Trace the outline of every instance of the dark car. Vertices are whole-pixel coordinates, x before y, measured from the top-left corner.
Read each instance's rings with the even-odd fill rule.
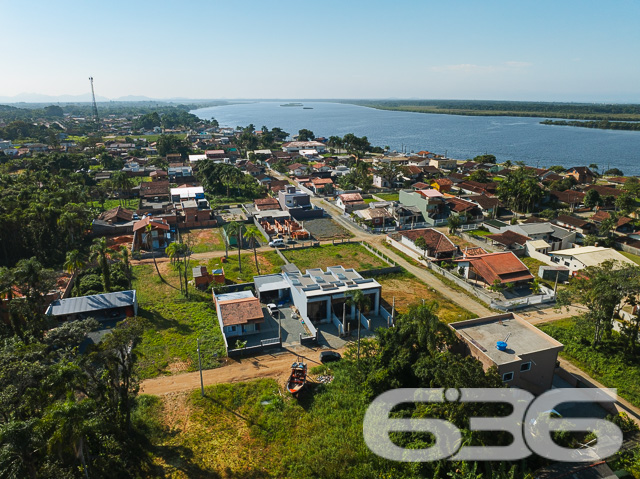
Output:
[[[320,354],[320,362],[324,364],[327,363],[337,361],[341,359],[341,354],[335,351],[322,351]]]

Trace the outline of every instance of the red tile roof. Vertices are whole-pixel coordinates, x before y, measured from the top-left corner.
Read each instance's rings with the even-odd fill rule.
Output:
[[[135,223],[133,227],[133,231],[135,232],[141,229],[146,228],[147,225],[151,224],[152,229],[170,230],[170,227],[164,219],[155,218],[150,216],[146,216],[146,217]]]
[[[471,202],[455,197],[447,198],[446,202],[449,206],[449,208],[457,213],[460,213],[470,211],[478,207],[477,205]]]
[[[491,239],[491,240],[503,245],[509,247],[515,244],[524,245],[530,238],[526,236],[522,235],[510,230],[504,232],[499,234],[487,235],[487,238]]]
[[[484,255],[472,256],[458,261],[469,262],[474,271],[483,278],[486,283],[493,284],[497,278],[501,284],[520,281],[532,280],[533,276],[525,265],[511,252],[500,252],[498,253],[492,253]]]
[[[252,322],[264,322],[264,315],[258,299],[254,297],[255,298],[244,298],[220,302],[219,306],[223,325],[227,326],[245,324]]]
[[[430,228],[421,229],[402,231],[399,234],[414,242],[421,237],[426,241],[428,251],[433,256],[438,253],[444,253],[453,252],[457,250],[456,246],[447,238],[447,236],[437,230]]]
[[[362,202],[364,201],[360,193],[348,193],[350,194],[345,194],[339,195],[339,197],[342,201],[344,203],[358,202]]]
[[[583,228],[589,225],[590,223],[581,219],[577,217],[566,215],[559,215],[555,220],[556,223],[561,223],[569,225],[578,228]]]

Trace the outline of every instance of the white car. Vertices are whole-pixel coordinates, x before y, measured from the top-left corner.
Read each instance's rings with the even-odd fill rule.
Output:
[[[284,247],[285,245],[285,243],[283,239],[277,238],[279,239],[275,239],[269,242],[268,245],[272,247]]]
[[[277,304],[271,303],[267,305],[267,309],[269,313],[273,316],[274,316],[274,314],[278,312]]]

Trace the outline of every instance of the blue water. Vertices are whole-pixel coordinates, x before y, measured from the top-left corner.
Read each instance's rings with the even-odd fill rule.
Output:
[[[601,130],[571,127],[540,125],[541,118],[460,116],[377,110],[353,105],[322,102],[301,102],[310,109],[279,106],[289,101],[274,102],[254,102],[199,109],[192,112],[202,118],[215,118],[223,126],[245,126],[251,123],[259,130],[262,126],[281,128],[293,135],[303,128],[312,130],[316,136],[344,135],[348,133],[367,137],[373,146],[388,146],[393,150],[401,151],[404,146],[406,152],[426,150],[458,159],[465,159],[486,153],[494,154],[500,161],[522,161],[531,166],[547,167],[552,165],[575,166],[597,164],[600,172],[615,166],[628,175],[640,175],[640,131]]]

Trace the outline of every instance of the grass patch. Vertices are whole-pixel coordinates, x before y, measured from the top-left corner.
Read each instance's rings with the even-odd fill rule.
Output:
[[[564,344],[564,350],[560,354],[607,387],[618,389],[618,394],[626,399],[634,405],[640,408],[640,357],[636,354],[631,354],[622,348],[622,339],[618,333],[614,331],[609,339],[604,339],[598,347],[591,346],[594,330],[592,323],[580,317],[574,317],[541,325],[540,329]]]
[[[162,435],[154,437],[154,462],[164,469],[162,477],[181,479],[196,477],[255,478],[268,477],[324,477],[329,478],[394,477],[395,463],[385,462],[386,467],[381,467],[382,460],[367,449],[362,436],[362,423],[368,402],[354,383],[353,372],[341,365],[332,366],[335,378],[330,385],[312,385],[298,401],[282,391],[282,385],[271,379],[265,379],[243,383],[217,385],[205,388],[206,397],[202,398],[199,391],[195,391],[183,400],[185,405],[177,410],[184,412],[176,427],[168,427]],[[165,424],[172,421],[176,408],[170,397],[163,397]],[[389,471],[384,476],[376,473],[381,470]]]
[[[474,236],[478,236],[482,237],[494,234],[488,231],[487,231],[476,229],[474,230],[470,230],[465,232],[468,234]]]
[[[381,194],[376,194],[377,197],[385,201],[399,201],[399,193],[379,193]]]
[[[373,202],[377,202],[378,200],[374,198],[367,198],[363,200],[366,204],[373,203]]]
[[[225,251],[225,246],[221,231],[221,228],[204,228],[196,229],[181,230],[181,236],[189,235],[194,243],[192,249],[193,253],[201,253],[215,251]]]
[[[630,253],[622,251],[619,251],[621,254],[637,264],[640,265],[640,256]]]
[[[229,249],[229,260],[225,263],[222,262],[223,257],[209,260],[208,265],[209,271],[219,268],[224,268],[226,281],[228,282],[239,283],[252,282],[254,276],[258,275],[258,273],[253,253],[241,253],[242,273],[239,269],[237,249]],[[260,274],[271,274],[280,272],[282,267],[285,263],[275,251],[258,253],[258,263],[260,267]]]
[[[423,299],[427,302],[435,301],[438,305],[436,309],[436,313],[443,322],[448,323],[476,318],[476,314],[472,313],[453,302],[440,293],[409,273],[405,272],[379,276],[374,277],[382,286],[382,294],[383,306],[390,312],[395,297],[395,308],[398,313],[403,313],[407,311],[410,305],[420,301]]]
[[[116,199],[107,199],[104,203],[104,211],[112,209],[118,206],[122,206],[123,207],[134,211],[138,209],[140,200],[136,198],[132,199],[126,199],[122,200]],[[91,201],[90,206],[100,209],[102,204],[98,201]]]
[[[196,339],[200,337],[203,368],[212,368],[218,366],[218,361],[213,355],[225,356],[224,343],[211,297],[208,293],[201,292],[191,287],[189,299],[185,299],[179,291],[160,281],[153,265],[137,265],[133,267],[134,277],[133,288],[137,289],[137,295],[139,306],[139,315],[148,320],[148,327],[145,331],[141,342],[136,348],[139,355],[138,372],[142,379],[185,371],[196,371],[197,363]],[[179,288],[179,279],[168,263],[161,263],[161,273],[169,283]]]
[[[318,247],[303,249],[284,251],[285,257],[302,271],[312,268],[321,268],[325,269],[330,266],[341,265],[346,268],[353,268],[357,270],[365,270],[384,267],[388,267],[387,263],[372,254],[362,246],[356,243],[348,243],[336,245],[325,245]]]

